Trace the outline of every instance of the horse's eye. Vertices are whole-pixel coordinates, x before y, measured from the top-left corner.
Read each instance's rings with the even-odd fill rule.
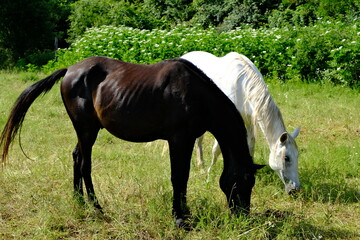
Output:
[[[285,156],[285,160],[286,162],[290,162],[290,158],[287,156]]]

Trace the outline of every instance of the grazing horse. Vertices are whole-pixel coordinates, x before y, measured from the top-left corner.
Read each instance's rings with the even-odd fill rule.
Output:
[[[1,136],[0,143],[3,148],[2,158],[4,163],[8,155],[9,147],[21,125],[30,106],[40,94],[49,91],[58,80],[63,77],[61,84],[61,94],[63,102],[76,132],[78,141],[73,153],[74,187],[75,195],[83,199],[83,180],[85,185],[89,201],[93,203],[94,207],[102,210],[95,194],[91,176],[91,152],[100,129],[104,128],[118,138],[134,142],[145,142],[161,139],[167,140],[169,145],[171,168],[171,178],[173,189],[173,205],[172,210],[177,226],[184,226],[184,219],[190,214],[186,202],[187,183],[189,177],[190,163],[192,151],[196,138],[209,131],[216,137],[221,147],[224,158],[224,169],[220,179],[220,187],[225,194],[232,213],[248,213],[250,209],[250,198],[252,189],[255,183],[255,172],[262,166],[254,164],[248,148],[244,123],[235,106],[209,78],[191,63],[182,59],[167,60],[151,65],[141,65],[128,63],[104,57],[90,57],[70,67],[58,70],[51,75],[24,90],[15,103]]]
[[[256,123],[259,125],[267,140],[270,149],[269,162],[270,167],[279,175],[285,186],[285,190],[289,193],[293,193],[299,190],[300,186],[298,175],[298,152],[296,143],[294,139],[298,136],[301,128],[297,128],[291,135],[287,132],[279,109],[272,98],[263,79],[262,75],[253,63],[246,56],[233,52],[229,53],[223,57],[217,57],[209,53],[200,51],[196,51],[185,54],[181,57],[191,62],[203,71],[206,75],[212,79],[215,83],[235,104],[238,110],[242,116],[247,130],[247,139],[250,150],[250,154],[254,156],[255,136]],[[220,152],[219,143],[215,140],[211,165],[208,169],[208,175]],[[203,164],[202,151],[202,136],[196,140],[197,147],[198,165]]]

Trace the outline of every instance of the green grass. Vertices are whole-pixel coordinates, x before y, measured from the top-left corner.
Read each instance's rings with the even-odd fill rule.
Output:
[[[22,130],[21,140],[24,151],[34,160],[29,160],[22,154],[17,139],[11,150],[7,165],[0,173],[0,239],[356,239],[360,237],[359,172],[360,156],[360,101],[359,92],[346,88],[323,85],[288,82],[284,84],[273,81],[269,83],[270,92],[280,108],[289,131],[300,125],[302,129],[297,141],[300,151],[299,170],[303,191],[296,200],[285,193],[281,181],[268,166],[259,172],[252,196],[252,210],[250,218],[237,218],[230,216],[226,204],[226,200],[218,185],[222,164],[220,160],[212,171],[211,180],[208,184],[203,169],[196,167],[194,157],[188,187],[188,202],[193,214],[192,220],[195,227],[193,231],[188,232],[174,228],[171,213],[171,201],[172,193],[168,155],[162,156],[163,142],[159,141],[150,144],[130,143],[114,138],[105,131],[101,131],[93,151],[93,179],[98,197],[104,208],[105,216],[99,215],[90,207],[80,208],[72,199],[72,162],[71,153],[76,143],[76,138],[70,121],[62,104],[58,84],[46,95],[35,102],[29,111]],[[4,126],[11,106],[23,89],[32,83],[25,79],[39,79],[43,76],[26,73],[15,74],[2,72],[0,76],[0,129]],[[255,162],[267,163],[268,150],[263,137],[259,134],[260,142],[256,145]],[[207,133],[205,140],[205,158],[209,164],[213,137]]]

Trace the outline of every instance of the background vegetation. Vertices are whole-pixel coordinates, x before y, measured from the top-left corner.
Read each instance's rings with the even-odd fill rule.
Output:
[[[330,81],[355,87],[359,85],[360,65],[359,61],[360,37],[359,21],[360,15],[360,3],[356,0],[343,1],[339,0],[220,0],[105,0],[101,1],[89,0],[38,0],[24,3],[18,0],[10,1],[3,0],[0,12],[0,51],[1,69],[15,66],[25,69],[38,69],[48,61],[54,59],[55,47],[66,48],[70,45],[72,49],[87,53],[81,56],[79,52],[75,57],[67,57],[79,60],[87,56],[100,54],[133,62],[142,62],[149,63],[167,58],[178,57],[190,50],[205,50],[221,56],[230,51],[237,51],[246,55],[257,64],[262,72],[272,78],[291,79],[299,79],[307,81]],[[107,35],[122,35],[126,38],[114,37],[112,43],[96,38],[97,32],[108,31]],[[127,38],[130,42],[121,44],[113,42]],[[68,63],[67,59],[61,59],[62,52],[57,59],[61,62]],[[92,49],[92,43],[102,49]],[[150,39],[141,33],[153,35]],[[130,34],[137,34],[138,38],[132,38]],[[202,33],[209,35],[205,40]],[[107,54],[104,49],[115,54]],[[137,39],[146,42],[136,43]],[[55,37],[58,43],[54,47]],[[184,44],[178,42],[184,38]],[[137,51],[143,46],[142,52]],[[88,41],[79,44],[84,39]]]
[[[218,56],[222,56],[229,52],[234,51],[241,53],[249,57],[258,67],[263,74],[270,78],[278,78],[284,80],[318,81],[323,82],[327,81],[354,87],[358,86],[360,75],[360,25],[349,25],[338,22],[327,21],[308,27],[262,28],[254,30],[248,27],[219,33],[215,28],[202,29],[201,27],[190,27],[182,25],[178,25],[170,30],[141,30],[136,28],[105,26],[89,29],[67,49],[59,50],[57,59],[43,68],[50,70],[69,66],[89,56],[101,55],[136,63],[152,63],[166,59],[179,57],[188,51],[201,50],[210,52]]]

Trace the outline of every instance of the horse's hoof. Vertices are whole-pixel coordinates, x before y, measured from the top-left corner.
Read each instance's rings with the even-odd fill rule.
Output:
[[[104,215],[104,212],[102,208],[99,206],[99,207],[95,207],[95,211],[99,214],[101,215]],[[100,207],[100,208],[99,208]]]
[[[177,228],[181,228],[185,225],[185,221],[181,218],[179,218],[175,220],[175,225]]]
[[[187,230],[187,231],[191,230],[191,228],[189,224],[190,223],[187,223],[183,218],[179,218],[175,220],[175,227],[181,229]]]

